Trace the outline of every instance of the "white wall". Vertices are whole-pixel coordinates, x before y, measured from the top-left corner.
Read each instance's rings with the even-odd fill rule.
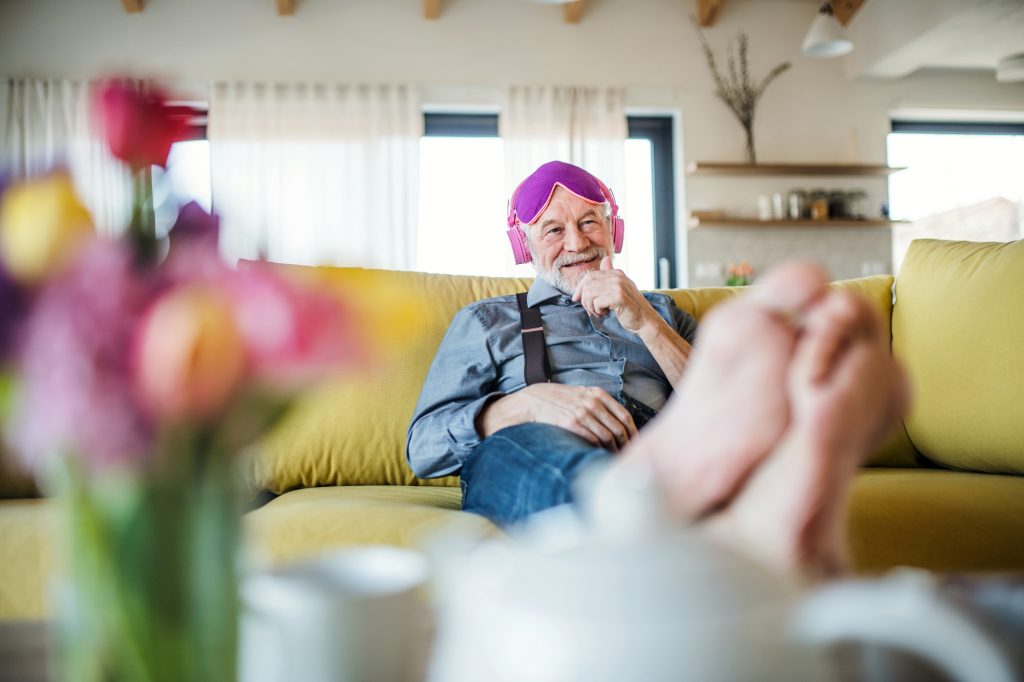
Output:
[[[690,18],[694,0],[591,0],[580,25],[565,25],[558,8],[522,0],[444,0],[441,19],[424,21],[421,0],[298,0],[294,17],[277,17],[274,0],[147,0],[143,14],[127,15],[116,0],[6,0],[0,3],[0,76],[85,77],[116,70],[186,81],[199,96],[211,80],[410,82],[426,86],[428,104],[495,103],[499,87],[508,84],[626,85],[631,107],[680,111],[680,155],[691,160],[742,160],[743,133],[729,112],[712,94],[712,84]],[[762,74],[780,61],[791,60],[794,67],[771,86],[758,109],[756,128],[759,159],[884,162],[890,110],[906,107],[1024,110],[1024,84],[997,84],[990,72],[941,72],[918,74],[899,81],[847,81],[843,60],[812,61],[799,56],[799,43],[818,6],[816,0],[728,0],[708,38],[718,49],[741,28],[750,33],[753,74]],[[679,181],[679,233],[684,235],[685,207],[718,201],[714,190]]]

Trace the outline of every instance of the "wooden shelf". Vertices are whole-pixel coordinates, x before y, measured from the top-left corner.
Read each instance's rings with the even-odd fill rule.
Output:
[[[800,220],[763,220],[741,217],[735,217],[715,212],[692,212],[687,222],[691,228],[704,227],[744,227],[767,228],[787,228],[791,227],[802,228],[885,228],[907,221],[895,221],[883,219],[839,219],[817,220],[804,219]]]
[[[722,176],[739,176],[743,175],[766,176],[885,176],[905,169],[905,167],[891,167],[882,165],[821,163],[765,163],[751,164],[745,163],[689,162],[686,169],[687,175]]]

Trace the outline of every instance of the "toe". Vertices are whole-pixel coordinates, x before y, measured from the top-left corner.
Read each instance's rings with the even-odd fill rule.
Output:
[[[746,300],[748,304],[762,307],[787,316],[795,316],[803,312],[825,294],[827,281],[826,272],[812,263],[792,262],[774,269],[761,278]]]

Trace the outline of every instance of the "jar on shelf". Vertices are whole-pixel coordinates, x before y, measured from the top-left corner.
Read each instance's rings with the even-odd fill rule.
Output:
[[[788,217],[792,220],[800,220],[805,218],[809,215],[808,196],[804,190],[794,189],[789,192],[787,197],[788,213]]]
[[[850,217],[848,210],[847,193],[839,189],[832,189],[828,195],[828,217],[831,219],[845,219]]]
[[[829,194],[823,189],[815,189],[810,192],[809,201],[809,216],[811,220],[827,220],[829,217]]]
[[[851,218],[862,220],[868,218],[867,199],[868,197],[867,192],[861,189],[857,189],[849,192],[848,199],[848,211]]]

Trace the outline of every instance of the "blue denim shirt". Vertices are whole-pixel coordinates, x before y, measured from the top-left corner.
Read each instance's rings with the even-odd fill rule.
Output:
[[[481,439],[474,422],[488,402],[526,387],[519,309],[514,295],[482,300],[468,305],[456,314],[437,352],[426,379],[407,434],[406,454],[410,466],[418,476],[429,478],[456,473]],[[553,382],[572,385],[601,387],[614,397],[623,392],[660,411],[673,388],[640,338],[622,328],[613,312],[602,318],[591,318],[583,307],[539,277],[528,290],[528,305],[539,305]],[[643,294],[660,316],[688,342],[693,343],[698,323],[691,316],[680,310],[666,294],[647,293]]]

